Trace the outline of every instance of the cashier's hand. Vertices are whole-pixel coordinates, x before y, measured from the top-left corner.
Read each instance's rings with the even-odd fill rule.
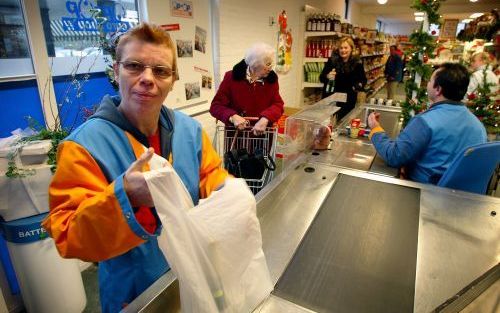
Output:
[[[154,203],[146,182],[144,176],[142,172],[143,168],[151,159],[154,153],[154,148],[149,148],[146,152],[141,155],[136,161],[132,163],[125,173],[123,181],[124,181],[124,188],[132,207],[137,207],[142,206],[153,207]]]
[[[250,122],[243,117],[242,117],[236,114],[235,114],[230,117],[230,121],[234,126],[236,128],[240,130],[244,130],[245,128],[249,123]]]
[[[263,135],[269,122],[269,121],[267,118],[263,117],[261,117],[257,123],[256,123],[252,129],[254,135],[258,136],[259,135]]]
[[[367,121],[370,128],[372,129],[378,126],[380,126],[379,121],[379,119],[380,113],[376,112],[372,112],[368,117],[368,121]]]

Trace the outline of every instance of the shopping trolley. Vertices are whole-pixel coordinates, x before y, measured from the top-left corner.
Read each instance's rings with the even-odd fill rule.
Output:
[[[221,125],[217,125],[214,145],[220,157],[223,158],[225,154],[233,149],[246,149],[249,153],[253,153],[254,151],[261,150],[263,153],[265,161],[269,164],[274,164],[277,135],[277,127],[268,127],[261,136],[257,136],[253,134],[251,125],[243,130],[236,130],[236,127]],[[258,179],[245,179],[247,184],[254,194],[257,194],[267,184],[271,181],[275,172],[267,167],[265,167],[262,177]],[[234,141],[234,146],[232,147],[233,139]]]

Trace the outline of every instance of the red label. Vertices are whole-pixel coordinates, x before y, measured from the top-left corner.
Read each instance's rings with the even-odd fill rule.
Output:
[[[167,31],[171,31],[180,30],[180,25],[178,24],[165,24],[160,26],[161,28]]]

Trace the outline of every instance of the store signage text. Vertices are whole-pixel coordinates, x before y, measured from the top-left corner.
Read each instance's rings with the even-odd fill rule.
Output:
[[[121,9],[124,13],[117,15],[114,4],[110,5],[104,5],[98,6],[93,4],[92,1],[86,0],[80,0],[78,1],[66,1],[66,9],[70,16],[62,17],[61,19],[63,30],[67,31],[82,32],[99,32],[97,20],[93,16],[93,12],[98,9],[102,12],[102,16],[108,19],[103,24],[103,31],[107,33],[110,32],[115,32],[119,30],[124,32],[133,26],[127,21],[122,21],[122,16],[125,15],[125,8]]]

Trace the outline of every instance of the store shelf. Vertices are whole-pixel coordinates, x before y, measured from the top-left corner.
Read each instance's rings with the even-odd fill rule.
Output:
[[[388,43],[388,41],[381,40],[375,39],[366,39],[360,38],[361,40],[365,40],[365,43],[368,44],[375,44],[375,43],[379,44]]]
[[[305,63],[316,62],[325,62],[329,59],[327,58],[313,58],[307,57],[305,58],[304,59],[304,65]]]
[[[366,58],[371,57],[382,56],[386,54],[384,53],[379,53],[375,54],[371,54],[363,55],[359,56],[362,58]]]
[[[384,77],[384,75],[379,75],[379,76],[373,79],[367,81],[367,84],[370,84],[378,80],[379,79]]]
[[[306,31],[304,34],[305,38],[312,37],[334,36],[343,37],[353,37],[349,34],[348,34],[337,32],[328,32],[314,31],[310,32]]]
[[[321,88],[323,87],[323,83],[314,83],[306,82],[302,82],[302,88]]]
[[[382,84],[376,89],[370,93],[367,94],[367,98],[372,96],[374,95],[385,86],[387,82],[385,82]]]
[[[367,69],[365,67],[365,73],[373,70],[376,69],[380,68],[385,66],[385,64],[381,64],[374,66]]]

